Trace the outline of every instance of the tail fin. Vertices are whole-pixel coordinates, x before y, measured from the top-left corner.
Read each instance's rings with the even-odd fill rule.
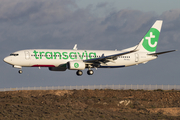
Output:
[[[146,34],[138,45],[136,49],[136,50],[144,52],[155,53],[159,37],[160,34],[163,21],[161,20],[157,20],[154,24]]]

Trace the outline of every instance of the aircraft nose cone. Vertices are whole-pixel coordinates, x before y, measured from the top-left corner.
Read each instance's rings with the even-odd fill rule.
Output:
[[[4,62],[9,63],[12,61],[10,57],[5,57],[4,60]]]

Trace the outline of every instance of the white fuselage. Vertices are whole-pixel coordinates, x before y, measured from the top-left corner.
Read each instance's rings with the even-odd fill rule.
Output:
[[[96,58],[104,56],[106,56],[123,52],[126,52],[124,51],[119,51],[91,50],[71,50],[63,49],[65,50],[53,49],[31,49],[27,50],[23,50],[15,52],[11,55],[5,58],[4,61],[18,68],[21,67],[57,67],[60,65],[66,64],[67,62],[75,60],[84,60]],[[158,58],[155,56],[147,55],[147,53],[139,52],[134,52],[132,53],[120,56],[115,60],[111,62],[103,63],[100,64],[100,68],[113,68],[130,66],[135,65],[142,63],[145,63],[149,61]],[[16,56],[13,55],[16,54]]]

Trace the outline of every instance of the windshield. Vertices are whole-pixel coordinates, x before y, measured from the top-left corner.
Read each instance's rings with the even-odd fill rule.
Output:
[[[18,56],[20,54],[10,54],[10,56]]]

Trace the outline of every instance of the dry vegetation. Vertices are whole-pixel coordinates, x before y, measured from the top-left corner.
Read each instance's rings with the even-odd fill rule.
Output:
[[[113,90],[107,89],[105,90],[50,90],[46,91],[41,90],[37,91],[18,91],[4,92],[0,92],[0,119],[35,119],[40,120],[38,119],[47,120],[64,120],[68,119],[77,120],[85,120],[83,119],[92,120],[96,119],[99,120],[117,120],[121,119],[128,120],[141,119],[145,120],[157,119],[169,120],[170,119],[174,120],[175,119],[180,120],[180,92],[172,90],[170,91],[154,90],[156,91],[134,90]]]

